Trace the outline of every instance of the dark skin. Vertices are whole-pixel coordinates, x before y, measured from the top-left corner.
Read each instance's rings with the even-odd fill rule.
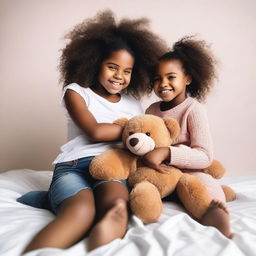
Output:
[[[92,114],[87,108],[83,98],[76,92],[71,90],[67,90],[65,94],[65,101],[66,107],[70,115],[79,128],[85,132],[92,141],[113,141],[117,140],[121,138],[122,128],[121,126],[114,124],[102,123],[98,123]]]
[[[60,204],[56,218],[37,234],[28,245],[24,252],[46,247],[61,248],[68,248],[82,238],[89,230],[88,246],[88,250],[92,250],[98,247],[108,243],[117,238],[122,238],[126,231],[128,218],[127,202],[129,193],[126,187],[121,183],[113,181],[100,184],[93,192],[87,189],[82,190],[73,196],[66,199]],[[120,99],[120,92],[128,86],[130,82],[131,74],[134,63],[134,58],[126,50],[120,50],[111,53],[109,57],[105,60],[102,63],[97,82],[92,90],[99,95],[110,102],[118,102]],[[123,127],[118,125],[107,123],[98,123],[88,108],[83,98],[76,92],[72,90],[67,90],[64,98],[67,109],[72,119],[76,124],[92,141],[99,142],[120,140]]]
[[[170,170],[167,163],[166,165],[165,162],[169,162],[171,158],[171,151],[169,147],[159,147],[148,153],[142,157],[142,160],[145,165],[148,166],[153,169],[156,170],[161,173],[168,173]]]
[[[134,63],[134,58],[125,50],[119,50],[111,53],[109,57],[102,62],[99,74],[98,80],[95,84],[91,89],[97,94],[104,98],[110,102],[118,102],[120,99],[120,92],[126,88],[129,84],[131,79],[132,70]],[[98,123],[91,112],[89,111],[85,102],[83,98],[76,92],[68,89],[64,96],[66,107],[69,113],[73,120],[77,125],[91,140],[96,142],[109,141],[115,141],[121,139],[122,127],[116,124],[104,123]]]
[[[153,88],[156,95],[162,99],[160,106],[160,111],[165,111],[173,108],[183,102],[186,98],[186,87],[191,81],[190,76],[186,75],[182,66],[181,62],[177,60],[167,60],[159,62],[154,78]],[[162,173],[169,173],[168,164],[171,158],[171,149],[168,147],[161,147],[157,148],[143,156],[142,160],[144,164]]]

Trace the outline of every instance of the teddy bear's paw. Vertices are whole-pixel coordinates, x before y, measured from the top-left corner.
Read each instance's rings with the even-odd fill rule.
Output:
[[[124,127],[128,121],[128,119],[126,118],[120,118],[116,120],[112,123],[122,126],[120,127]]]
[[[130,194],[130,206],[133,213],[146,224],[156,222],[161,214],[163,208],[161,198],[157,188],[152,184],[150,182],[144,181],[143,182],[136,184]]]
[[[200,219],[202,215],[203,215],[208,208],[211,202],[211,198],[206,188],[201,182],[198,177],[188,174],[183,174],[183,175],[180,179],[177,185],[177,190],[178,196],[187,211],[194,217],[198,219]]]
[[[130,171],[134,170],[136,166],[136,157],[135,157],[127,151],[123,149],[110,149],[99,155],[95,157],[92,161],[90,165],[90,169],[89,170],[93,178],[100,180],[123,179],[127,179],[128,175],[129,175]]]
[[[217,160],[213,160],[211,164],[208,168],[203,169],[202,172],[209,174],[213,177],[217,179],[219,179],[224,176],[225,172],[226,172],[225,168],[222,164],[222,163]]]
[[[224,192],[226,199],[227,203],[228,202],[232,201],[236,199],[236,195],[232,188],[228,187],[230,186],[223,185],[221,186]]]
[[[178,182],[180,178],[183,174],[182,173],[179,169],[173,167],[169,167],[170,171],[169,172],[164,174],[160,173],[153,169],[143,166],[145,167],[141,167],[137,168],[136,172],[132,173],[133,174],[129,176],[128,182],[131,187],[135,186],[135,184],[140,183],[144,181],[147,181],[155,186],[158,190],[162,198],[168,195],[174,191]]]

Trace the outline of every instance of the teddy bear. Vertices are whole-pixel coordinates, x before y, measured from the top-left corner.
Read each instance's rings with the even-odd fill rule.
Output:
[[[143,114],[130,119],[122,118],[113,122],[123,127],[122,140],[124,148],[110,149],[95,157],[92,161],[90,167],[90,173],[96,179],[104,180],[119,179],[128,179],[129,185],[132,189],[129,195],[130,208],[135,215],[145,223],[149,223],[156,222],[161,214],[163,208],[162,199],[173,192],[176,189],[179,198],[187,211],[195,218],[200,219],[210,205],[211,199],[205,187],[197,177],[183,172],[179,169],[173,166],[168,166],[168,173],[161,173],[144,165],[141,160],[141,156],[157,147],[166,147],[170,146],[179,133],[180,128],[178,122],[173,119],[163,119],[153,115]],[[209,168],[206,168],[200,171],[209,174],[218,179],[224,175],[225,170],[220,162],[214,160]],[[235,198],[235,194],[231,188],[227,186],[222,186],[227,201],[231,201]]]

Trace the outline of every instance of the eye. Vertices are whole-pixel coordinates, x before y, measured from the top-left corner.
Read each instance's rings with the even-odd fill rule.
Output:
[[[129,70],[127,70],[123,72],[127,75],[131,74],[131,71]]]
[[[135,133],[133,132],[129,132],[129,136],[133,135]]]
[[[175,76],[168,76],[169,81],[170,80],[176,78]]]
[[[109,69],[114,70],[118,69],[115,67],[117,66],[109,66],[108,65]]]
[[[144,133],[148,136],[151,136],[151,133],[148,132]]]

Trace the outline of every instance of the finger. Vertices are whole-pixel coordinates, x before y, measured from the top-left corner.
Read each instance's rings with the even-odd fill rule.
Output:
[[[168,168],[167,169],[171,168],[171,166],[167,164],[163,163],[161,163],[160,166],[164,168]]]
[[[166,168],[157,167],[156,170],[161,173],[165,174],[169,173],[168,169],[167,171]]]
[[[172,167],[164,164],[162,164],[161,163],[160,168],[166,172],[168,172],[168,173],[172,171],[173,170]]]

